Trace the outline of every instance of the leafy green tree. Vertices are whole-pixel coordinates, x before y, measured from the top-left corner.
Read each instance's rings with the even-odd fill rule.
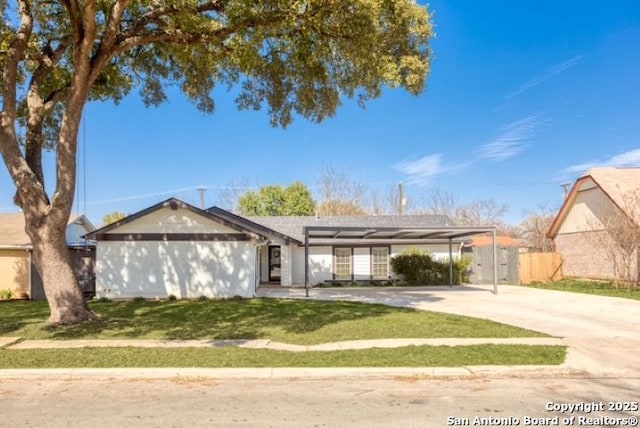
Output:
[[[266,186],[262,187],[256,192],[247,192],[238,199],[238,207],[241,214],[247,216],[277,216],[314,215],[315,202],[307,186],[299,182],[295,182],[285,188],[279,185]]]
[[[108,225],[116,222],[128,216],[126,214],[119,211],[113,211],[113,212],[105,214],[103,217],[103,225]]]
[[[166,100],[165,85],[178,86],[201,111],[214,112],[213,89],[218,84],[239,87],[238,106],[242,109],[266,108],[273,126],[288,126],[296,115],[318,122],[334,115],[343,97],[357,98],[360,103],[381,95],[383,86],[404,88],[415,95],[423,91],[430,66],[431,19],[427,8],[411,0],[99,0],[63,0],[59,2],[31,0],[0,0],[0,152],[16,187],[15,203],[24,211],[27,232],[33,244],[35,264],[40,273],[51,311],[49,323],[73,323],[96,317],[88,307],[70,265],[65,242],[65,226],[72,207],[75,186],[78,129],[86,102],[97,100],[121,100],[136,88],[147,106],[158,105]],[[42,154],[47,148],[57,151],[53,186],[45,186]]]

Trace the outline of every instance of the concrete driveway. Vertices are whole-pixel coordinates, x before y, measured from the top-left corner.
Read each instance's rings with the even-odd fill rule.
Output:
[[[320,288],[309,291],[312,299],[360,301],[479,317],[538,331],[562,338],[569,347],[567,365],[593,373],[604,374],[611,373],[640,375],[640,301],[547,290],[516,286],[500,286],[498,295],[491,294],[492,286],[464,286],[458,287],[356,288]],[[304,298],[304,289],[267,289],[263,295],[274,297]]]

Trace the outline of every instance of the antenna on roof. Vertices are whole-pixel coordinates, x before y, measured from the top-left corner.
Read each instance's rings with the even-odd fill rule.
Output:
[[[563,188],[564,194],[565,199],[568,195],[571,184],[570,182],[565,182],[561,184],[561,187]]]

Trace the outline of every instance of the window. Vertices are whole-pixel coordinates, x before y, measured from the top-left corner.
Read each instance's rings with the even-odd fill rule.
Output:
[[[352,279],[352,248],[334,248],[334,279]]]
[[[385,247],[374,247],[371,252],[372,268],[372,279],[387,279],[389,276],[389,248]]]

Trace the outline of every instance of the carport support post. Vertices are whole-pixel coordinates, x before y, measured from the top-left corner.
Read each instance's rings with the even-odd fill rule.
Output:
[[[497,295],[498,294],[497,267],[497,259],[496,236],[496,231],[495,226],[492,232],[493,244],[493,293]]]
[[[308,288],[309,282],[309,242],[308,231],[305,226],[304,232],[305,230],[305,242],[304,240],[305,248],[305,296],[309,298],[309,286]]]
[[[449,286],[452,287],[453,285],[453,268],[452,249],[452,238],[449,238],[449,243],[448,241],[449,247]]]

